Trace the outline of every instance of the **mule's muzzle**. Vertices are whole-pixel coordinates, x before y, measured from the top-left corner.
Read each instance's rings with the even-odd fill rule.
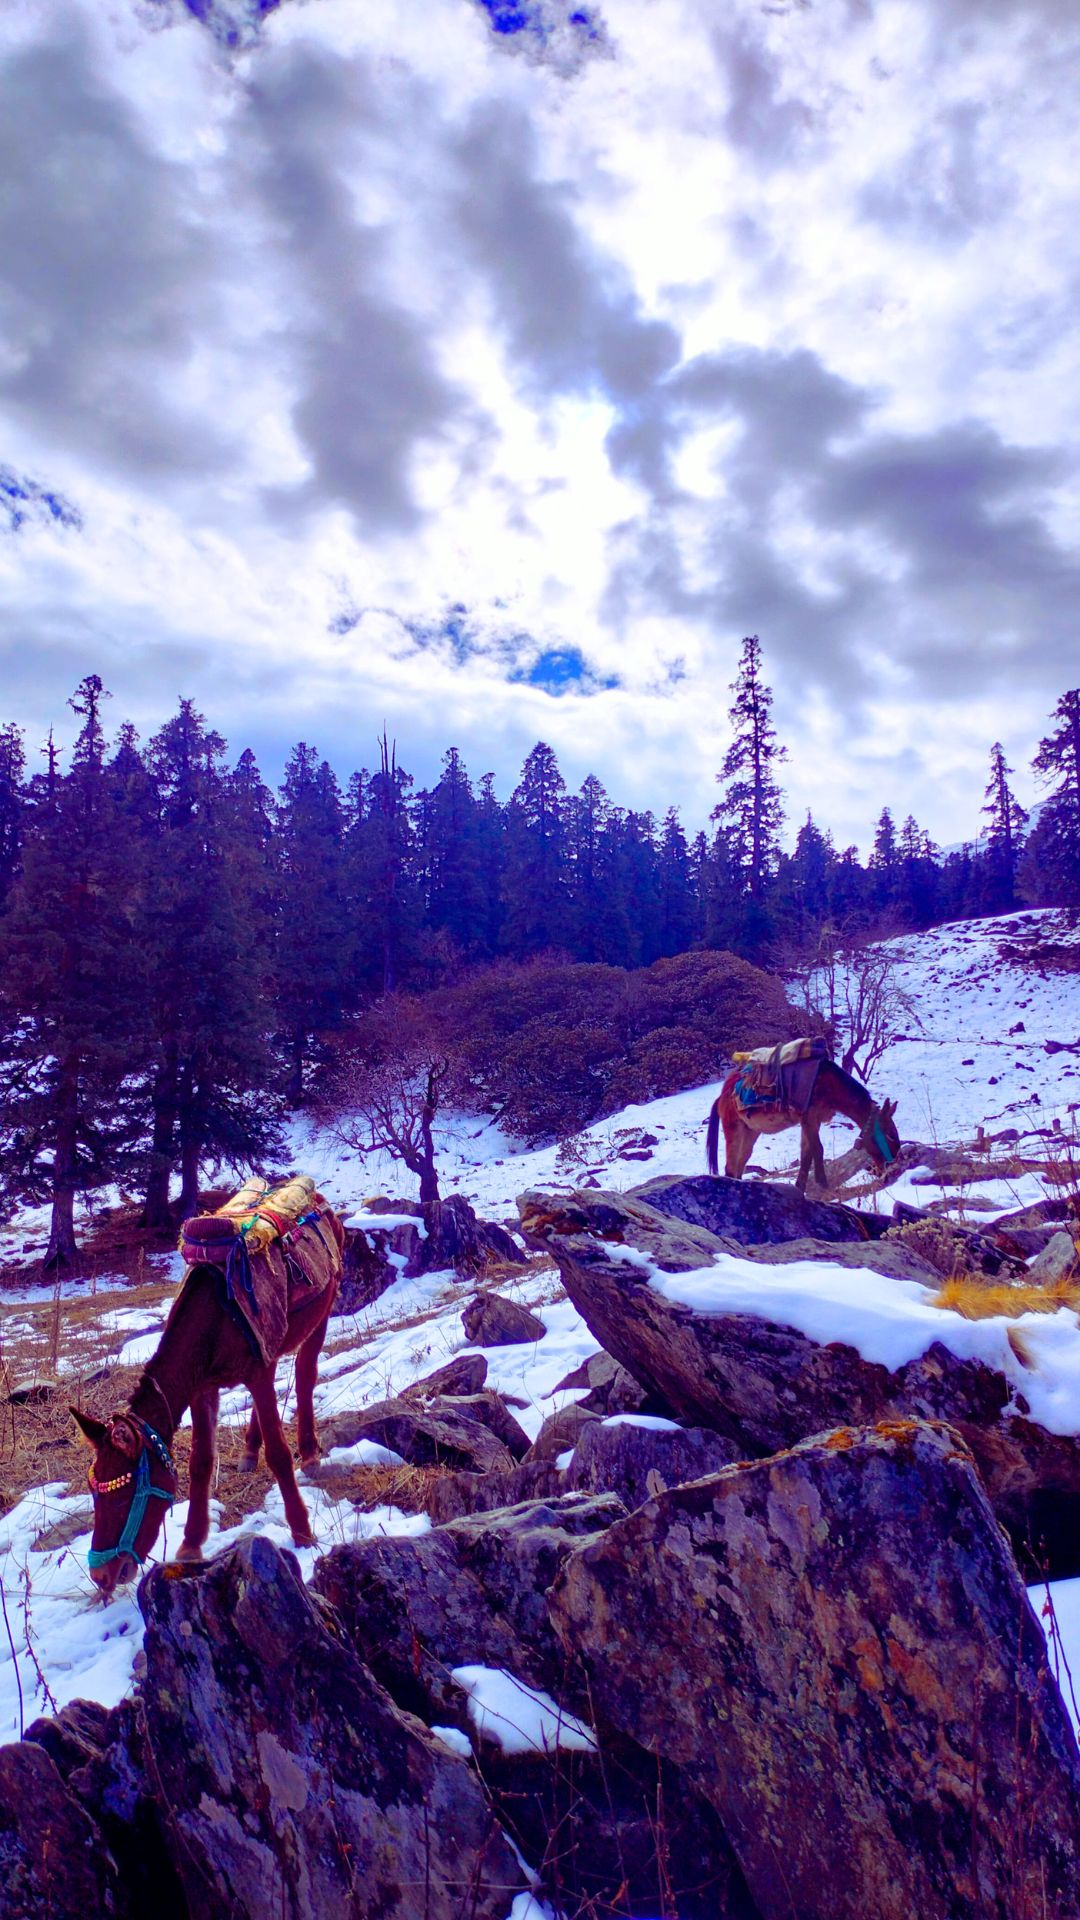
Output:
[[[134,1556],[127,1552],[121,1552],[102,1565],[90,1569],[90,1578],[103,1597],[108,1598],[121,1586],[130,1582],[138,1572],[138,1564]]]

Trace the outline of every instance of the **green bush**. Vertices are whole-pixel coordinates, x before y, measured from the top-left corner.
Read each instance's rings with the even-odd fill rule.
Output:
[[[752,964],[724,951],[678,955],[631,974],[615,967],[547,961],[490,967],[433,996],[441,1029],[460,1062],[466,1084],[479,1105],[497,1112],[512,1132],[532,1140],[570,1135],[628,1104],[649,1100],[717,1077],[728,1067],[733,1050],[771,1044],[794,1036],[806,1023],[788,1003],[782,985]]]

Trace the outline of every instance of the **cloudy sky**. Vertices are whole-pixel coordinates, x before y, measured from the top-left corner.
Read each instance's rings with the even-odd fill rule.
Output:
[[[741,636],[760,634],[788,761],[789,808],[864,846],[883,803],[949,843],[976,831],[990,743],[1000,737],[1030,798],[1029,758],[1057,697],[1080,679],[1079,13],[1052,0],[282,0],[9,0],[0,11],[0,625],[5,667],[1,718],[20,721],[33,752],[79,677],[97,670],[115,695],[109,713],[151,732],[184,693],[275,779],[291,742],[306,737],[344,773],[370,761],[384,720],[422,783],[451,742],[506,795],[534,740],[550,740],[572,784],[594,770],[623,805],[679,807],[695,829],[713,805]]]

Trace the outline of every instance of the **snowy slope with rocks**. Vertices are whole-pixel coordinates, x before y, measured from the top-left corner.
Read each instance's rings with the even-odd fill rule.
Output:
[[[1000,952],[1037,941],[1080,953],[1080,938],[1059,914],[1040,912],[948,927],[893,943],[904,987],[915,1007],[920,1028],[894,1044],[873,1074],[873,1091],[896,1099],[901,1137],[939,1144],[971,1142],[978,1127],[1034,1144],[1053,1123],[1075,1133],[1080,1091],[1080,1052],[1047,1052],[1080,1042],[1080,972],[1024,965]],[[103,1606],[86,1575],[90,1498],[54,1484],[34,1490],[0,1519],[0,1560],[6,1616],[0,1656],[0,1740],[14,1740],[37,1712],[80,1696],[115,1704],[136,1672],[143,1628],[131,1591]],[[453,1116],[444,1124],[441,1162],[444,1192],[464,1194],[484,1217],[516,1221],[515,1199],[524,1190],[571,1188],[585,1180],[624,1190],[656,1175],[702,1172],[704,1121],[717,1088],[707,1085],[627,1110],[593,1127],[572,1146],[518,1150],[490,1120]],[[396,1394],[467,1347],[460,1312],[471,1291],[447,1273],[396,1282],[370,1309],[334,1321],[315,1402],[321,1418]],[[796,1326],[803,1311],[821,1340],[849,1338],[850,1300],[860,1288],[865,1312],[883,1297],[903,1343],[949,1338],[949,1321],[962,1352],[1006,1342],[1007,1322],[971,1323],[929,1307],[926,1289],[820,1265],[775,1270],[776,1317]],[[540,1315],[546,1335],[534,1344],[486,1349],[489,1386],[514,1397],[518,1419],[531,1439],[551,1412],[581,1396],[556,1384],[599,1346],[548,1268],[508,1281],[505,1292]],[[364,1157],[300,1123],[293,1131],[294,1162],[312,1173],[346,1219],[375,1194],[412,1198],[410,1176],[383,1156]],[[1080,1369],[1075,1316],[1063,1312],[1032,1335],[1056,1432],[1080,1431]],[[368,1513],[314,1485],[306,1489],[319,1548],[298,1555],[306,1578],[320,1552],[343,1540],[426,1530],[428,1520],[387,1508]],[[114,1312],[118,1356],[126,1362],[148,1358],[167,1308],[165,1299],[153,1308]],[[252,1532],[289,1545],[277,1490],[238,1527],[212,1532],[209,1552]],[[998,1212],[1030,1203],[1043,1193],[1038,1180],[1027,1175],[979,1183],[975,1193]],[[732,1259],[730,1304],[769,1311],[762,1268]],[[1074,1668],[1080,1663],[1080,1581],[1057,1582],[1055,1598]],[[792,1165],[797,1134],[762,1140],[753,1164],[778,1170]],[[40,1221],[23,1219],[7,1232],[0,1250],[4,1259],[39,1231]],[[247,1417],[244,1394],[223,1396],[222,1419],[234,1425]],[[166,1547],[175,1549],[186,1513],[179,1503],[167,1524]],[[3,1303],[11,1331],[29,1296],[23,1290]],[[909,1173],[892,1191],[924,1204],[927,1188],[912,1185]],[[852,1143],[842,1123],[825,1146],[834,1155]],[[279,1378],[291,1404],[291,1365]]]

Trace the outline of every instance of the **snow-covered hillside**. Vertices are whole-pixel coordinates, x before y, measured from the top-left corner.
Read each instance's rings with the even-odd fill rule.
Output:
[[[1035,939],[1080,950],[1062,915],[1043,912],[950,927],[895,943],[902,982],[918,1014],[919,1029],[894,1044],[873,1074],[873,1092],[896,1099],[901,1136],[942,1144],[972,1140],[978,1128],[1033,1137],[1057,1120],[1066,1132],[1074,1127],[1080,1102],[1080,1053],[1046,1051],[1047,1041],[1068,1047],[1080,1041],[1080,972],[1032,968],[1001,957],[1001,947]],[[32,1491],[0,1520],[0,1561],[10,1649],[0,1654],[0,1739],[14,1739],[41,1708],[83,1695],[113,1704],[130,1684],[141,1640],[141,1621],[130,1590],[103,1607],[86,1574],[90,1505],[88,1495],[53,1484]],[[573,1186],[589,1172],[602,1185],[625,1189],[655,1175],[703,1171],[703,1127],[716,1086],[705,1086],[622,1112],[592,1129],[572,1160],[555,1146],[517,1151],[492,1122],[458,1116],[445,1125],[441,1160],[445,1192],[463,1192],[487,1218],[515,1219],[515,1197],[529,1187]],[[363,1314],[334,1321],[316,1399],[320,1415],[380,1399],[429,1372],[466,1345],[460,1312],[468,1293],[449,1274],[399,1282]],[[488,1383],[525,1403],[518,1418],[532,1436],[551,1412],[579,1395],[556,1384],[598,1345],[548,1270],[538,1270],[511,1283],[507,1291],[539,1312],[547,1333],[536,1345],[487,1349]],[[850,1297],[862,1285],[868,1311],[888,1292],[887,1312],[911,1320],[905,1340],[948,1339],[949,1313],[929,1312],[927,1288],[836,1268],[807,1269],[804,1285],[832,1298],[834,1317],[817,1301],[818,1337],[851,1338]],[[412,1197],[412,1183],[401,1168],[381,1157],[363,1157],[331,1136],[295,1128],[295,1162],[313,1173],[347,1219],[374,1193]],[[1073,1315],[1062,1313],[1039,1327],[1040,1352],[1062,1375],[1046,1382],[1056,1431],[1080,1431],[1080,1340]],[[387,1508],[365,1513],[314,1484],[307,1490],[320,1547],[377,1532],[417,1532],[428,1521]],[[127,1364],[146,1360],[156,1342],[168,1301],[127,1305],[113,1297],[107,1308],[115,1358]],[[277,1490],[238,1528],[211,1534],[211,1552],[243,1530],[290,1544]],[[1033,1175],[979,1184],[977,1193],[995,1211],[1026,1204],[1042,1191]],[[1056,1584],[1057,1613],[1080,1661],[1080,1580]],[[732,1260],[732,1306],[763,1298],[762,1271]],[[964,1350],[1005,1350],[1003,1325],[983,1320],[974,1348],[970,1322],[955,1330]],[[792,1163],[796,1133],[761,1141],[754,1164],[780,1168]],[[21,1291],[2,1306],[8,1342],[27,1324],[27,1294]],[[24,1218],[6,1235],[0,1258],[34,1239],[40,1223]],[[789,1300],[796,1269],[786,1268],[775,1316],[798,1324]],[[224,1396],[223,1419],[234,1424],[246,1416],[240,1393]],[[179,1504],[168,1522],[167,1545],[175,1549],[186,1514]],[[842,1151],[852,1137],[837,1127],[826,1151]],[[924,1201],[927,1192],[905,1182],[893,1190]],[[316,1554],[299,1555],[309,1573]]]

